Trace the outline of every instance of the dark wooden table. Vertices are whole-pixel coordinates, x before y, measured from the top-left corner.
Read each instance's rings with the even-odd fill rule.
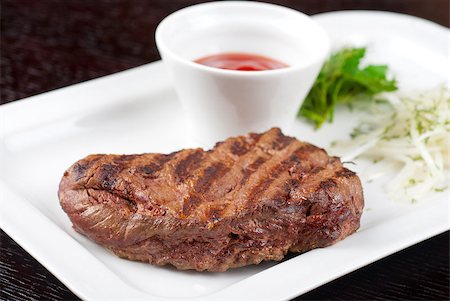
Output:
[[[97,0],[1,0],[1,103],[15,101],[25,97],[95,78],[154,61],[160,59],[153,38],[155,27],[163,17],[178,9],[200,1],[178,0],[157,0],[153,1],[137,0],[125,1]],[[381,260],[301,296],[295,300],[378,300],[383,299],[402,300],[449,300],[449,233],[447,232]],[[71,292],[6,234],[0,230],[0,300],[80,300]],[[449,0],[441,0],[283,0],[274,2],[311,14],[322,12],[347,9],[374,9],[401,12],[429,19],[445,26],[449,26]]]

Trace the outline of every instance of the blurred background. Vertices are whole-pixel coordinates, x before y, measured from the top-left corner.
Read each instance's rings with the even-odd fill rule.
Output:
[[[167,15],[181,8],[206,1],[177,0],[1,0],[1,104],[32,95],[145,64],[159,59],[154,40],[154,31],[158,23]],[[444,26],[449,26],[449,0],[279,0],[277,1],[264,1],[283,5],[310,14],[339,10],[358,9],[391,11],[409,14],[432,20]]]
[[[154,32],[157,25],[165,16],[181,8],[206,1],[178,0],[0,0],[1,35],[0,40],[0,103],[4,104],[26,97],[142,65],[160,59],[154,40]],[[449,300],[449,236],[447,232],[345,276],[302,296],[297,300],[379,300],[383,299],[398,300]],[[0,231],[0,300],[79,300],[68,289],[2,231]],[[310,14],[341,10],[383,10],[411,14],[449,27],[449,0],[280,0],[267,2],[279,4]]]

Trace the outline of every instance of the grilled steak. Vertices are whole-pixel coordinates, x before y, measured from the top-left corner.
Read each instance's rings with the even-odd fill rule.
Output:
[[[65,172],[59,187],[59,197],[61,205],[70,218],[75,229],[121,257],[161,265],[170,264],[180,269],[195,269],[199,271],[224,271],[230,268],[259,263],[264,260],[281,260],[288,251],[301,252],[330,245],[346,237],[358,229],[363,206],[363,193],[359,178],[351,171],[343,167],[338,158],[328,156],[325,151],[312,145],[283,135],[279,129],[275,128],[263,133],[231,138],[217,144],[212,150],[188,149],[168,154],[114,155],[91,155],[75,163]]]

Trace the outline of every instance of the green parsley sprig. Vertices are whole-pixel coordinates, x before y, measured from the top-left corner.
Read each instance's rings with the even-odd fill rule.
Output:
[[[332,122],[336,105],[345,104],[350,105],[358,101],[369,98],[374,95],[381,92],[397,90],[396,79],[389,80],[387,77],[388,67],[385,65],[369,65],[363,68],[359,67],[361,59],[365,56],[366,48],[345,48],[337,52],[333,53],[323,66],[313,86],[298,112],[298,117],[303,117],[314,123],[316,128],[320,128],[326,120]]]

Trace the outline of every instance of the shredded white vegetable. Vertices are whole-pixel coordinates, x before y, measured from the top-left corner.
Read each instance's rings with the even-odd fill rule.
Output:
[[[395,200],[404,200],[417,201],[431,192],[439,192],[448,188],[449,178],[450,156],[450,92],[447,86],[441,86],[434,89],[419,93],[406,94],[392,93],[380,95],[387,102],[387,106],[377,106],[377,112],[369,114],[364,122],[352,131],[352,140],[335,142],[333,147],[350,150],[341,160],[350,162],[356,158],[364,158],[372,160],[374,164],[367,170],[369,180],[373,180],[396,170],[396,175],[387,186],[387,191],[390,197]]]

